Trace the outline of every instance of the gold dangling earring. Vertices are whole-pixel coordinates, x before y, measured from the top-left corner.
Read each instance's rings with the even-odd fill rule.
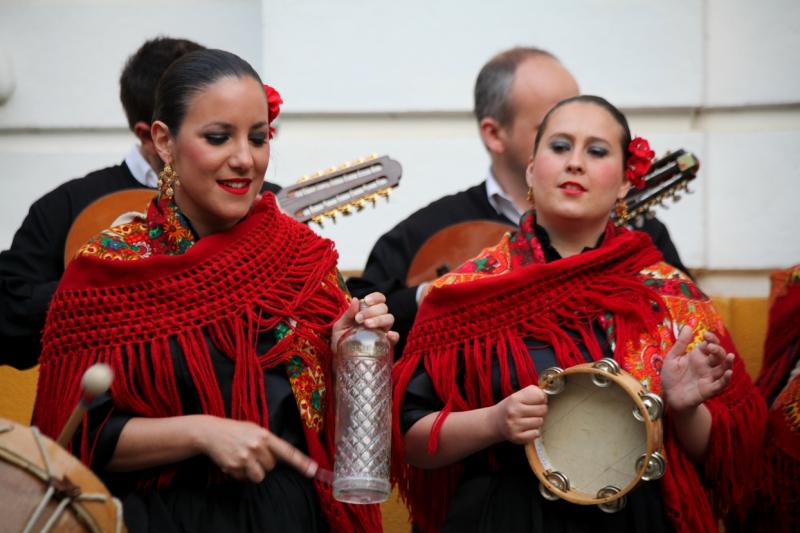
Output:
[[[624,199],[618,198],[615,205],[615,211],[617,218],[618,224],[622,224],[628,221],[629,217],[628,206]]]
[[[159,174],[157,185],[162,194],[171,199],[174,194],[174,186],[176,183],[178,176],[170,164],[165,164],[162,170]]]
[[[532,186],[529,186],[527,193],[527,199],[532,208],[533,207],[535,206],[535,201],[534,192]]]

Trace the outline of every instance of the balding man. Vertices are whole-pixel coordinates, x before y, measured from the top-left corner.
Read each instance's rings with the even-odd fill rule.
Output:
[[[441,229],[457,223],[476,220],[488,220],[516,226],[521,215],[529,209],[525,173],[539,124],[548,110],[559,101],[579,94],[578,83],[554,55],[542,49],[517,47],[498,54],[483,66],[476,81],[474,93],[474,113],[478,122],[480,136],[489,154],[491,165],[484,181],[463,191],[444,197],[417,211],[380,238],[372,249],[362,277],[348,279],[347,286],[355,296],[362,297],[374,291],[382,291],[395,318],[394,328],[401,334],[401,340],[395,348],[395,357],[401,356],[406,335],[411,327],[425,285],[407,286],[406,281],[409,267],[415,255],[428,238]],[[648,219],[640,229],[649,233],[668,263],[686,271],[664,225],[656,219]]]

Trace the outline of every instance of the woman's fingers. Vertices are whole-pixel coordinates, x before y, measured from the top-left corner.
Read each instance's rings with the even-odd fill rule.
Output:
[[[668,358],[678,357],[685,354],[689,345],[694,337],[694,332],[690,326],[683,326],[680,331],[673,346],[669,351],[667,355]]]
[[[380,292],[373,292],[364,297],[364,301],[366,302],[368,306],[372,306],[377,304],[386,303],[386,298],[384,294]]]
[[[358,314],[361,315],[356,317],[357,321],[364,321],[376,317],[387,314],[389,309],[385,303],[381,303],[369,306]]]
[[[244,472],[244,477],[254,483],[260,483],[264,478],[266,474],[265,470],[258,461],[252,459],[247,461],[245,465]]]
[[[517,410],[515,414],[521,418],[544,417],[547,412],[547,403],[541,403],[539,404],[521,404],[517,406]]]
[[[525,431],[519,432],[514,434],[510,440],[516,444],[526,444],[534,441],[538,437],[540,433],[539,429],[530,429]]]
[[[714,333],[709,330],[708,330],[704,332],[704,338],[707,342],[712,343],[719,345],[720,343],[719,339],[718,338]]]
[[[318,466],[316,462],[294,446],[279,437],[272,435],[269,444],[270,451],[277,459],[291,466],[307,477],[313,477],[316,473]]]

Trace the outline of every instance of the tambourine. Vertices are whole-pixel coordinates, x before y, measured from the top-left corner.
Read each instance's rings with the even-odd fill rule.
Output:
[[[595,362],[573,366],[565,370],[557,367],[548,368],[540,374],[539,386],[548,396],[548,411],[538,437],[525,447],[530,466],[540,481],[540,493],[548,500],[563,499],[579,505],[596,505],[605,512],[617,512],[626,506],[627,494],[641,482],[662,478],[667,465],[662,450],[662,425],[663,403],[660,397],[648,391],[632,376],[620,368],[616,361],[606,358]]]

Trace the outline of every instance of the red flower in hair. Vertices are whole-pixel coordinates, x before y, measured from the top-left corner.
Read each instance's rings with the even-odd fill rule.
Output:
[[[652,149],[651,151],[648,141],[641,137],[635,137],[628,146],[629,156],[626,162],[625,176],[635,188],[640,189],[644,187],[645,183],[643,178],[649,170],[656,153]]]
[[[275,132],[275,128],[271,125],[280,113],[280,105],[284,102],[276,89],[264,83],[264,89],[267,97],[268,105],[268,121],[270,125],[269,130],[269,138],[271,139]]]

